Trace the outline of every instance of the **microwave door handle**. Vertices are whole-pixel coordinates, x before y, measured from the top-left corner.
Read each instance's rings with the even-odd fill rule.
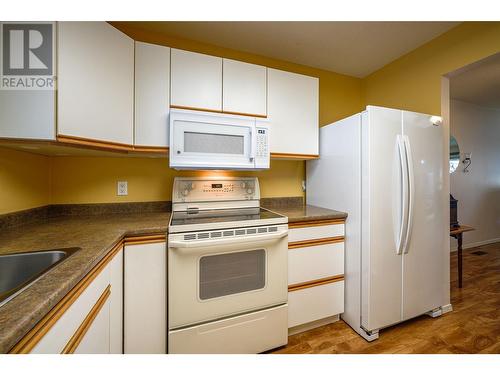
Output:
[[[288,230],[284,230],[273,234],[257,235],[244,236],[234,238],[211,240],[213,239],[198,241],[168,241],[168,247],[174,249],[191,248],[195,248],[211,246],[218,246],[231,244],[242,243],[265,241],[274,240],[282,238],[288,235]]]
[[[255,162],[256,152],[256,140],[257,134],[256,129],[251,129],[250,132],[250,136],[251,142],[249,160],[252,164],[253,163]]]

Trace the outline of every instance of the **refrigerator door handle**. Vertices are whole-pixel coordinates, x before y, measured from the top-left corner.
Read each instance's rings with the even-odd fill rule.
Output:
[[[414,203],[414,178],[413,163],[410,143],[409,136],[403,136],[405,153],[406,167],[408,179],[408,200],[407,204],[408,208],[407,224],[405,237],[404,244],[404,254],[407,254],[409,251],[409,243],[412,230],[413,219]]]
[[[407,171],[406,154],[404,150],[404,146],[402,136],[398,134],[396,141],[399,154],[400,168],[401,172],[400,179],[400,204],[401,212],[400,221],[399,232],[396,249],[397,255],[401,255],[403,251],[405,242],[404,237],[407,231],[408,207],[408,178]]]

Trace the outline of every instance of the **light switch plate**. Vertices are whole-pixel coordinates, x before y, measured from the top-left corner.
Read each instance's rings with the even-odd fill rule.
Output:
[[[128,195],[128,182],[126,181],[118,181],[117,184],[117,195],[120,196],[124,196]]]

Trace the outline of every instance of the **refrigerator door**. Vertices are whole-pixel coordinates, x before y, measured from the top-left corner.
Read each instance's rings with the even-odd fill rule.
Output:
[[[403,209],[403,198],[404,170],[401,163],[405,159],[400,154],[398,144],[402,129],[402,111],[370,106],[363,116],[362,127],[362,231],[361,310],[361,326],[369,332],[402,321],[402,255],[398,253],[398,243],[400,238],[401,228],[404,224]]]
[[[448,196],[444,189],[444,173],[448,173],[443,162],[443,144],[444,130],[442,126],[436,126],[431,123],[430,116],[411,112],[403,111],[403,136],[408,155],[410,186],[409,222],[403,254],[403,320],[417,316],[448,303],[449,277],[449,255],[446,244],[448,233],[448,229],[445,216]]]

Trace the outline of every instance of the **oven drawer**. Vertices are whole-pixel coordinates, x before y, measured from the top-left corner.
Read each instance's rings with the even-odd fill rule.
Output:
[[[289,292],[288,301],[289,308],[288,315],[288,327],[295,327],[303,324],[308,323],[335,315],[343,313],[344,309],[344,280],[331,283],[302,289]]]
[[[302,241],[325,238],[334,237],[340,237],[344,236],[344,223],[334,224],[322,225],[302,227],[298,227],[294,228],[292,223],[288,226],[290,226],[289,238],[289,242],[295,242]]]
[[[170,331],[168,341],[169,353],[178,353],[206,354],[213,353],[228,354],[245,353],[249,354],[258,353],[287,344],[288,337],[287,322],[287,304],[281,306],[255,312],[187,328]]]
[[[337,242],[335,243],[329,243],[321,245],[293,248],[289,249],[288,254],[288,284],[290,285],[324,278],[332,276],[344,274],[344,242]]]

